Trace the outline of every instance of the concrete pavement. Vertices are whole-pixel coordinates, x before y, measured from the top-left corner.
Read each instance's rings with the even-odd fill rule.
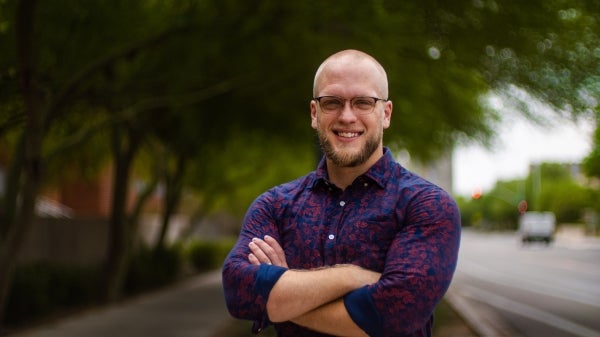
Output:
[[[7,335],[11,337],[118,337],[122,336],[135,337],[229,337],[249,335],[250,323],[247,329],[228,315],[223,298],[220,270],[192,277],[178,284],[163,290],[148,294],[107,307],[87,310],[81,313]],[[436,333],[436,336],[455,337],[457,331],[461,331],[461,336],[473,336],[465,333],[471,328],[454,325]]]
[[[219,337],[230,334],[224,333],[235,322],[229,315],[225,307],[221,285],[220,269],[204,274],[194,276],[166,289],[148,294],[107,307],[87,310],[81,313],[15,333],[8,334],[13,337],[118,337],[122,336],[135,337],[165,337]],[[499,321],[479,308],[474,307],[464,300],[459,292],[452,285],[445,299],[479,336],[512,336],[506,326],[499,325]],[[559,232],[555,245],[568,246],[574,249],[589,249],[589,244],[599,248],[600,240],[570,233]],[[442,333],[438,335],[449,335]]]
[[[195,276],[167,289],[146,295],[104,308],[87,310],[79,314],[10,335],[16,337],[118,337],[122,336],[135,337],[216,337],[216,333],[233,322],[225,307],[221,285],[220,269],[209,273]]]

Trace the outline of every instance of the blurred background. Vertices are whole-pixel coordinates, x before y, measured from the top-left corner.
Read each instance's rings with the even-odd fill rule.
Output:
[[[314,72],[324,58],[341,49],[356,48],[376,56],[388,72],[394,112],[384,140],[402,164],[445,188],[457,198],[468,238],[481,242],[481,233],[504,233],[499,242],[518,241],[519,216],[530,211],[553,212],[558,232],[585,239],[598,237],[600,204],[600,4],[597,0],[551,0],[361,1],[177,0],[127,1],[68,1],[0,0],[0,323],[6,326],[20,326],[60,311],[115,301],[140,292],[169,284],[184,276],[218,268],[234,241],[246,208],[257,195],[268,188],[304,174],[315,167],[319,158],[315,138],[308,119]],[[599,311],[598,274],[593,274],[586,289],[595,302],[584,304]],[[598,259],[586,257],[585,270],[598,270]]]

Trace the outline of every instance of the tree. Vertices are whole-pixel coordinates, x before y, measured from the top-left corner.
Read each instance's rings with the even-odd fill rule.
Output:
[[[142,150],[152,149],[157,142],[169,152],[163,183],[169,180],[171,188],[163,222],[168,219],[186,185],[195,187],[207,203],[218,204],[231,193],[251,194],[239,188],[238,180],[257,173],[258,163],[270,162],[274,150],[302,149],[304,161],[312,157],[313,136],[307,116],[314,70],[324,57],[343,48],[359,48],[377,56],[388,71],[394,110],[392,126],[386,133],[386,142],[408,149],[414,157],[427,158],[452,147],[457,140],[487,140],[492,134],[497,112],[481,103],[481,97],[493,90],[512,95],[514,88],[526,91],[573,117],[588,114],[597,102],[598,3],[590,0],[565,3],[561,1],[427,1],[418,3],[390,1],[361,2],[251,1],[228,0],[143,2],[127,0],[113,2],[89,1],[84,4],[8,0],[0,3],[0,43],[6,47],[0,55],[0,128],[5,156],[10,164],[0,230],[0,290],[7,291],[13,263],[10,259],[18,250],[32,220],[35,198],[41,184],[60,181],[59,162],[65,158],[87,158],[83,147],[104,138],[97,162],[87,161],[89,170],[113,155],[117,171],[112,220],[111,267],[126,265],[127,240],[122,233],[132,230],[136,211],[125,212],[123,193],[127,192],[133,166]],[[290,172],[285,168],[256,181],[268,185]],[[248,154],[255,156],[250,167],[237,167],[236,159]],[[230,157],[217,155],[223,145],[235,143],[236,151],[225,151]],[[231,139],[262,147],[246,151]],[[149,175],[147,187],[157,180]],[[68,156],[60,149],[74,149]]]
[[[549,211],[555,213],[558,223],[564,223],[581,222],[585,210],[595,207],[596,191],[577,182],[570,171],[571,165],[562,163],[551,163],[547,162],[534,166],[526,178],[508,181],[498,181],[490,191],[483,192],[480,197],[472,200],[459,199],[459,203],[465,224],[475,226],[483,224],[489,229],[516,229],[519,215],[523,210],[519,208],[522,200],[526,202],[528,211]]]
[[[114,16],[106,6],[102,7],[89,3],[85,10],[73,6],[41,5],[34,1],[21,1],[17,3],[7,2],[2,4],[8,13],[14,13],[14,19],[8,18],[8,28],[2,31],[2,39],[13,43],[14,48],[1,59],[3,70],[2,84],[13,96],[3,97],[2,112],[5,122],[3,131],[16,139],[14,149],[10,153],[10,161],[0,232],[0,308],[2,308],[9,288],[15,261],[13,256],[18,253],[33,220],[35,201],[44,178],[46,160],[43,145],[49,132],[56,123],[86,95],[86,91],[93,83],[97,83],[97,75],[103,71],[109,70],[117,61],[133,55],[140,50],[154,45],[174,31],[159,31],[146,40],[134,39],[138,43],[125,48],[112,36],[120,27],[93,26],[99,21],[90,20],[89,14]],[[65,30],[71,23],[75,26],[85,23],[95,34],[86,36],[85,32]],[[108,38],[112,40],[111,48],[103,48],[106,44],[100,42]],[[129,41],[132,35],[122,34],[120,42]],[[71,10],[70,15],[56,15],[65,13],[57,12],[67,8]],[[124,7],[132,4],[121,2]],[[8,38],[9,33],[14,34],[12,38]],[[38,27],[43,23],[43,30]]]
[[[33,29],[31,24],[33,16],[34,5],[32,1],[21,1],[16,9],[15,32],[17,39],[16,56],[19,61],[17,68],[19,87],[23,99],[22,104],[24,124],[23,131],[18,139],[8,175],[6,193],[4,197],[5,206],[3,210],[0,233],[0,318],[3,317],[3,305],[10,286],[10,282],[15,263],[12,253],[19,250],[24,238],[32,224],[36,196],[42,180],[41,165],[41,149],[46,127],[47,114],[39,97],[39,85],[34,77],[32,41]]]
[[[580,185],[574,178],[571,173],[571,165],[560,163],[543,163],[534,167],[527,179],[527,197],[533,210],[542,211],[551,211],[555,213],[558,222],[577,222],[581,221],[585,209],[594,207],[594,193],[590,188]]]
[[[593,177],[600,178],[600,127],[597,126],[593,136],[592,150],[588,156],[584,159],[583,164],[583,168],[585,172],[588,176]],[[597,125],[600,125],[600,117],[597,120]]]
[[[525,199],[524,182],[521,180],[512,180],[508,181],[498,181],[491,191],[483,192],[480,198],[476,200],[472,200],[465,209],[475,208],[479,212],[480,220],[485,222],[489,229],[516,229],[517,220],[519,215],[519,211],[518,207],[520,202]]]

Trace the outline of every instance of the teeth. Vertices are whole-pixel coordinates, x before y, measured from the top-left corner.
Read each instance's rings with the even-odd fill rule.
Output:
[[[359,133],[353,132],[339,132],[338,135],[342,137],[348,138],[357,137],[359,136]]]

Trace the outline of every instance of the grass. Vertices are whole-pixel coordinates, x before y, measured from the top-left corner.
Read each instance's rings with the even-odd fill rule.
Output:
[[[435,313],[434,318],[433,337],[454,337],[458,336],[465,337],[475,337],[477,336],[467,324],[464,320],[444,299],[437,307]]]

